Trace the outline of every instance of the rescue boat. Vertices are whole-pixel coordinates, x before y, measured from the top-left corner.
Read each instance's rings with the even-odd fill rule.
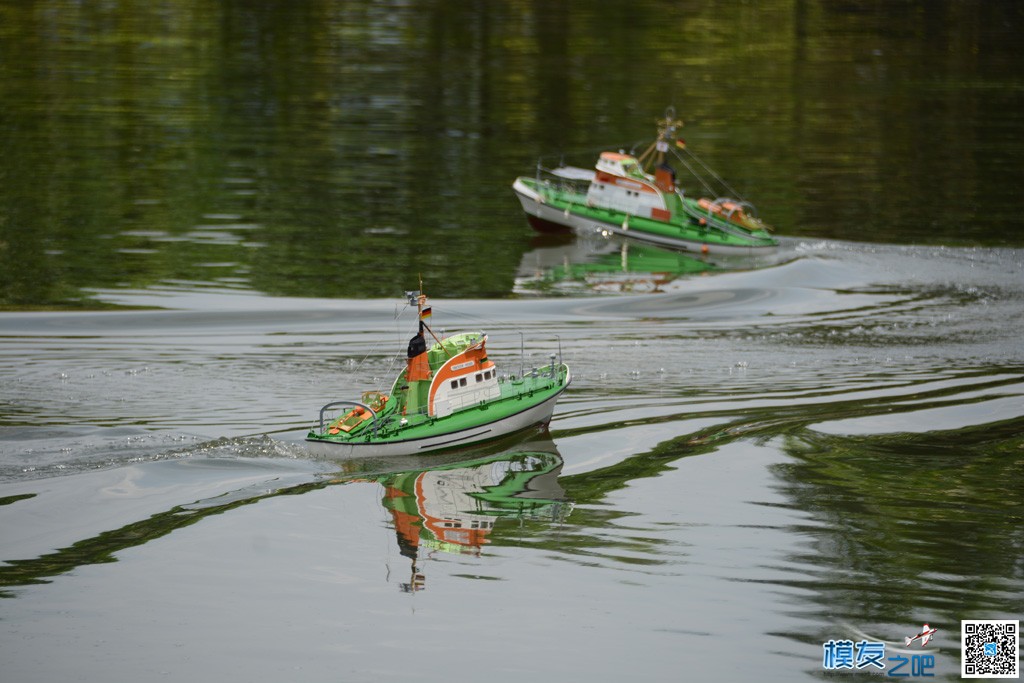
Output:
[[[532,227],[541,232],[574,230],[620,235],[664,246],[706,254],[761,254],[773,251],[779,246],[771,227],[758,218],[756,208],[690,151],[676,133],[683,123],[675,118],[675,109],[669,106],[664,119],[659,119],[657,139],[639,156],[624,152],[601,151],[594,170],[568,166],[546,169],[539,165],[535,177],[521,176],[514,181],[513,188]],[[669,154],[684,166],[713,198],[688,196],[678,182]],[[714,190],[716,186],[730,195]]]
[[[479,331],[459,333],[439,339],[428,324],[432,310],[426,296],[418,292],[407,292],[410,305],[417,306],[418,330],[408,343],[405,366],[387,393],[375,390],[364,392],[359,401],[334,401],[321,407],[318,426],[309,431],[306,441],[327,446],[331,455],[350,456],[405,455],[460,448],[532,428],[545,426],[550,422],[556,402],[571,380],[569,368],[552,352],[550,364],[510,375],[502,374],[486,350],[487,335]]]

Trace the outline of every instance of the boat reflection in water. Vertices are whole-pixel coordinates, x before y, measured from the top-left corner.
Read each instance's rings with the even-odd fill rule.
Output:
[[[521,294],[579,294],[587,292],[638,293],[663,291],[664,287],[680,278],[729,271],[750,270],[776,264],[784,257],[776,254],[765,256],[696,255],[682,251],[635,242],[616,237],[578,236],[540,236],[533,241],[534,248],[521,259],[514,290]]]
[[[424,469],[383,474],[372,479],[384,487],[383,505],[390,512],[400,551],[411,563],[411,577],[400,588],[408,593],[420,590],[426,585],[420,562],[434,551],[461,554],[479,554],[497,525],[502,522],[521,523],[525,520],[537,520],[556,523],[563,521],[572,507],[558,481],[563,462],[551,438],[532,441],[502,452]]]

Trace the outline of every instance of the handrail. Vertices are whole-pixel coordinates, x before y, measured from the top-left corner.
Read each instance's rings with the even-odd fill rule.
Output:
[[[376,439],[377,433],[377,413],[369,406],[363,403],[354,401],[336,401],[326,404],[321,408],[319,418],[321,435],[324,431],[324,415],[327,410],[342,406],[350,406],[361,407],[369,411],[372,417],[373,434]]]

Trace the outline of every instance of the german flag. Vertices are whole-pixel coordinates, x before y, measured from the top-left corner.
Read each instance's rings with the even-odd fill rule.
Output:
[[[421,310],[419,318],[421,320],[425,320],[430,318],[432,314],[432,310],[431,307],[426,307]]]
[[[681,139],[677,139],[675,142],[676,146],[681,149],[685,149],[686,145],[685,141]]]

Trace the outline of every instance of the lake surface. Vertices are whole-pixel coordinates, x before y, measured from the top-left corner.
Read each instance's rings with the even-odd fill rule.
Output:
[[[1018,198],[1024,147],[1023,12],[1013,4],[768,2],[741,6],[554,2],[259,5],[178,2],[132,7],[52,2],[0,5],[0,596],[0,667],[4,680],[478,680],[793,680],[823,678],[822,644],[831,639],[882,641],[893,656],[924,622],[940,629],[929,647],[937,680],[960,680],[960,619],[1020,618],[1024,604],[1024,238]],[[560,353],[574,375],[548,430],[466,451],[416,458],[346,460],[310,450],[303,440],[323,404],[391,383],[415,323],[402,295],[423,277],[437,331],[485,330],[493,360],[510,374]],[[647,137],[668,103],[687,121],[683,137],[779,226],[779,253],[754,261],[694,257],[593,235],[541,237],[530,232],[509,186],[546,154],[586,166],[603,146],[627,147]]]

